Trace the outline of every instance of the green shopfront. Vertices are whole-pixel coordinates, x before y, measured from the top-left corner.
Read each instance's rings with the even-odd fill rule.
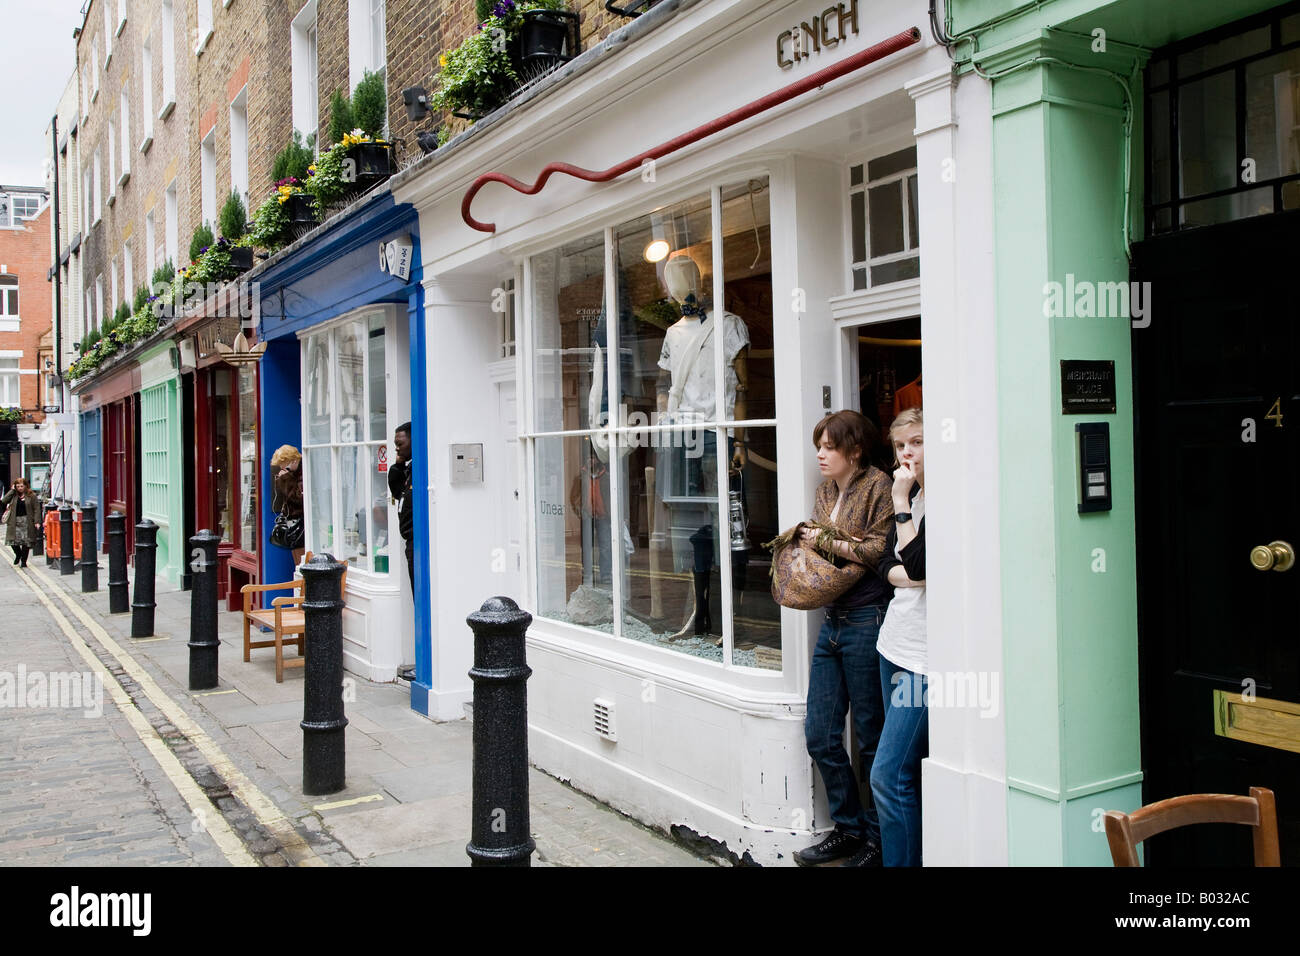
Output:
[[[156,563],[157,574],[173,586],[180,587],[186,550],[184,521],[182,419],[176,345],[168,340],[140,355],[140,414],[139,431],[140,453],[141,517],[158,524]]]
[[[996,356],[996,552],[1005,720],[1005,861],[1013,865],[1109,865],[1100,815],[1188,792],[1247,793],[1250,786],[1270,787],[1277,795],[1283,863],[1300,863],[1300,684],[1294,551],[1300,528],[1294,478],[1300,458],[1300,339],[1293,256],[1300,247],[1300,5],[1247,2],[954,2],[942,19],[960,83],[990,84],[992,207]],[[1152,865],[1250,863],[1250,834],[1240,827],[1202,827],[1148,841],[1145,861]],[[999,862],[997,844],[981,850],[969,835],[982,806],[968,798],[966,819],[945,835],[951,802],[934,802],[926,789],[926,862]],[[933,717],[926,786],[942,785],[946,753],[944,717]]]

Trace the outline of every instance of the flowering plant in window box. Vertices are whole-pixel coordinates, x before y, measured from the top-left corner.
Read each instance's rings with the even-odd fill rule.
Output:
[[[360,129],[354,129],[321,155],[308,169],[302,190],[314,198],[318,217],[325,218],[330,207],[368,189],[393,173],[391,144]]]
[[[520,37],[524,27],[526,13],[533,10],[563,11],[563,0],[499,0],[489,16],[477,26],[476,31],[458,46],[439,57],[440,72],[434,78],[439,88],[430,95],[430,108],[448,111],[465,118],[476,119],[493,111],[505,102],[529,76],[521,74]]]

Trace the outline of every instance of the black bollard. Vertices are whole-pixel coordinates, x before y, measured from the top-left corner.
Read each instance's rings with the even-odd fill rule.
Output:
[[[329,553],[316,555],[302,567],[305,597],[302,606],[305,618],[305,660],[303,738],[303,790],[305,795],[322,795],[335,793],[345,788],[345,729],[348,722],[344,712],[343,691],[342,608],[341,582],[345,567]]]
[[[111,512],[106,515],[106,532],[109,561],[108,572],[109,607],[110,613],[124,613],[130,610],[126,558],[125,528],[126,518],[124,514],[117,512]]]
[[[525,635],[533,617],[506,597],[493,597],[466,620],[474,633],[474,665],[468,674],[474,682],[473,705],[472,835],[466,850],[474,866],[530,866],[535,843],[530,834],[526,682],[532,671],[526,664]]]
[[[207,690],[218,687],[217,584],[219,537],[206,528],[190,538],[190,569],[192,577],[189,655],[189,690]]]
[[[71,504],[66,501],[59,507],[60,531],[60,575],[70,575],[74,573],[73,530],[73,510]]]
[[[36,532],[35,539],[32,546],[32,556],[44,556],[44,542],[45,538],[44,527],[45,514],[48,509],[48,505],[44,505],[36,523]]]
[[[47,567],[53,566],[57,557],[52,541],[50,546],[45,553]],[[45,509],[46,514],[53,513],[57,514],[59,506],[53,499],[46,503]]]
[[[132,606],[132,637],[148,637],[154,634],[156,545],[158,527],[151,519],[146,518],[135,526],[136,537],[135,585]]]
[[[82,504],[82,557],[80,563],[82,574],[81,591],[85,593],[98,592],[98,555],[96,517],[97,506],[93,503]]]

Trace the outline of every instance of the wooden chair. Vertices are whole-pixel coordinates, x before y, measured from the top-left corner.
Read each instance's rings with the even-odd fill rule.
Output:
[[[1234,823],[1252,826],[1255,867],[1280,867],[1280,848],[1274,795],[1271,789],[1250,787],[1250,796],[1215,794],[1184,795],[1153,803],[1129,814],[1108,810],[1104,815],[1106,833],[1114,865],[1118,867],[1139,867],[1136,845],[1164,831],[1190,825],[1210,823]]]
[[[285,668],[302,667],[305,663],[305,612],[300,608],[304,598],[304,580],[296,576],[293,581],[255,585],[244,585],[241,589],[243,600],[244,662],[249,662],[252,648],[274,647],[276,656],[276,683],[282,683]],[[293,590],[293,595],[274,598],[270,608],[256,609],[252,608],[252,594],[275,590]],[[251,641],[251,627],[253,623],[274,633],[271,640]],[[299,657],[286,660],[284,656],[285,643],[297,647]],[[346,598],[346,582],[347,568],[345,563],[341,584],[341,597]],[[312,560],[312,552],[305,552],[303,562]]]

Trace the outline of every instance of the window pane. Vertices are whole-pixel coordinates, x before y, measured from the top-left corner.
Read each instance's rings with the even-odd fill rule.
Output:
[[[1300,208],[1300,181],[1292,181],[1282,185],[1282,209],[1285,210]]]
[[[51,458],[50,444],[30,444],[23,446],[23,453],[25,462],[29,463],[40,462],[49,462]]]
[[[619,533],[630,574],[626,575],[623,589],[622,636],[718,661],[723,659],[719,641],[722,634],[721,600],[718,585],[718,513],[717,438],[715,429],[693,428],[660,433],[648,441],[638,441],[620,464],[624,496]]]
[[[336,330],[337,341],[340,421],[338,441],[345,442],[364,441],[365,435],[362,419],[364,412],[364,357],[366,341],[366,326],[361,320],[347,323]]]
[[[306,392],[307,444],[323,444],[331,441],[331,394],[330,381],[331,371],[329,353],[329,333],[313,336],[308,340],[306,370],[307,377]]]
[[[213,530],[226,544],[234,541],[231,516],[231,482],[233,467],[232,445],[229,433],[231,378],[231,370],[219,368],[213,371],[212,423],[213,435],[213,513],[217,526]]]
[[[910,258],[882,264],[871,267],[871,284],[875,286],[919,277],[919,257]]]
[[[861,262],[866,260],[866,237],[865,222],[866,218],[865,205],[865,193],[861,191],[852,194],[850,198],[851,216],[852,252],[853,262]]]
[[[867,289],[866,274],[866,270],[862,268],[855,268],[852,270],[853,280],[853,291],[859,291]]]
[[[387,438],[387,421],[385,368],[385,317],[380,314],[369,317],[368,327],[368,376],[370,431],[368,436],[372,440],[383,440]]]
[[[1274,212],[1273,190],[1269,186],[1238,193],[1184,204],[1180,209],[1181,223],[1183,228],[1226,222]]]
[[[1284,18],[1281,22],[1281,43],[1284,45],[1300,41],[1300,14],[1295,14]]]
[[[771,554],[760,546],[780,534],[777,506],[776,430],[772,428],[751,428],[743,431],[748,460],[742,474],[733,480],[726,503],[725,538],[723,545],[731,550],[734,635],[733,664],[780,670],[782,665],[781,648],[780,608],[771,597]]]
[[[540,438],[536,441],[537,573],[538,613],[543,616],[612,632],[612,544],[609,514],[609,472],[592,453],[590,440],[584,436]]]
[[[1150,140],[1147,147],[1151,162],[1152,179],[1149,185],[1150,192],[1148,198],[1149,203],[1167,202],[1171,197],[1171,179],[1169,94],[1167,90],[1151,95],[1148,101],[1150,120]]]
[[[343,526],[343,533],[339,550],[334,553],[336,558],[352,565],[366,567],[368,563],[361,545],[362,524],[365,519],[364,492],[369,483],[366,474],[368,447],[352,445],[339,448],[339,467],[341,511]]]
[[[851,165],[850,174],[850,182],[851,186],[857,186],[863,184],[863,168],[862,164]]]
[[[370,491],[370,506],[368,527],[362,529],[362,543],[374,554],[373,569],[376,573],[387,573],[390,568],[389,555],[391,550],[389,544],[389,495],[387,483],[387,473],[378,471],[378,455],[376,447],[372,446],[368,449],[369,455]]]
[[[771,241],[768,179],[763,177],[721,189],[722,207],[725,310],[736,318],[737,331],[731,344],[724,353],[726,394],[733,407],[729,417],[736,420],[776,417],[773,348],[773,315],[771,269]],[[740,387],[740,376],[745,378],[744,388]]]
[[[906,184],[908,196],[909,233],[910,239],[909,249],[918,249],[920,244],[919,235],[918,178],[915,174],[907,178]]]
[[[604,262],[604,237],[597,234],[535,257],[532,262],[536,350],[534,358],[537,430],[548,431],[589,428],[588,410],[591,400],[592,372],[597,355],[596,330],[603,322]],[[603,405],[602,392],[597,393],[597,401]]]
[[[618,298],[620,306],[620,388],[622,405],[617,418],[631,425],[655,421],[659,412],[693,421],[713,419],[715,404],[712,325],[705,327],[704,312],[712,307],[712,249],[710,199],[704,195],[622,225],[615,232]],[[590,406],[603,414],[607,406],[601,397]],[[597,330],[598,343],[605,345],[604,327]]]
[[[1245,69],[1246,85],[1246,155],[1256,161],[1256,181],[1300,172],[1300,48],[1248,64]]]
[[[15,316],[19,315],[18,300],[18,290],[7,290],[7,308],[6,312],[8,315]]]
[[[1181,87],[1179,94],[1179,151],[1180,195],[1186,197],[1234,187],[1237,178],[1235,88],[1232,72],[1223,72]]]
[[[316,553],[335,552],[332,509],[333,493],[331,454],[330,448],[313,448],[307,450],[308,481],[310,486],[308,516],[310,523],[307,546]]]
[[[240,445],[239,453],[240,487],[240,534],[237,545],[247,551],[257,551],[256,519],[258,506],[256,373],[251,368],[241,367],[238,372]]]
[[[915,145],[905,149],[868,161],[868,179],[872,181],[906,170],[915,168],[917,164]]]
[[[904,245],[902,214],[902,182],[895,182],[869,189],[869,211],[870,251],[873,258],[903,251]]]
[[[1270,42],[1270,27],[1264,26],[1198,47],[1178,56],[1178,76],[1188,76],[1266,50]]]

